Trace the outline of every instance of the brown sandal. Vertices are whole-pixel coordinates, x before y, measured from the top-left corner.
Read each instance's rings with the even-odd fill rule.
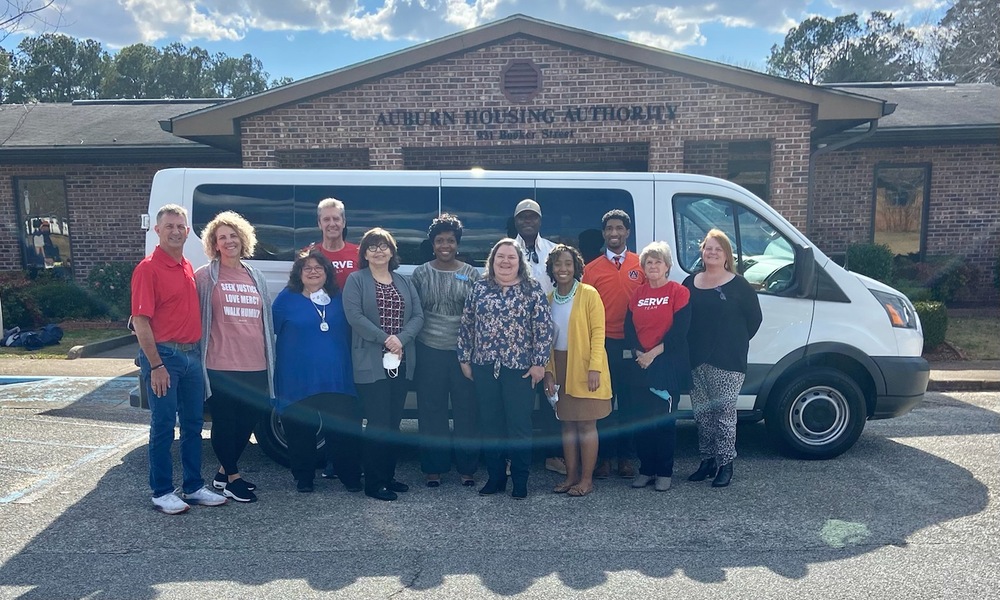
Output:
[[[594,491],[594,487],[592,486],[588,488],[582,488],[577,486],[573,486],[568,490],[567,495],[574,497],[582,497],[588,495]]]
[[[558,494],[567,493],[577,484],[559,484],[553,488],[553,492]]]

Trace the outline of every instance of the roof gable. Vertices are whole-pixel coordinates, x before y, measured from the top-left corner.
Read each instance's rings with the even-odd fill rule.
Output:
[[[733,87],[756,91],[813,105],[816,121],[824,123],[816,129],[840,130],[884,115],[889,107],[881,100],[843,91],[804,84],[740,68],[695,58],[520,15],[516,15],[492,23],[250,96],[176,117],[171,119],[170,128],[175,135],[211,144],[233,148],[238,147],[239,122],[241,118],[337,91],[514,38],[527,38],[584,52]]]

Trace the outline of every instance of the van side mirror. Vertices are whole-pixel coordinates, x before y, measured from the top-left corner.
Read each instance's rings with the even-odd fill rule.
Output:
[[[796,297],[801,298],[805,298],[812,295],[814,290],[816,278],[816,262],[814,256],[814,251],[812,246],[804,246],[806,247],[795,246],[795,280],[792,287],[789,291]]]

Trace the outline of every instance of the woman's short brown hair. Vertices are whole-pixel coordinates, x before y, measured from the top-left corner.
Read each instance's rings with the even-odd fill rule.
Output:
[[[401,265],[398,256],[398,248],[395,240],[391,233],[384,229],[380,228],[374,228],[367,231],[363,236],[359,244],[359,268],[363,269],[369,267],[369,261],[367,260],[366,253],[369,247],[376,246],[381,242],[385,242],[389,247],[391,254],[388,267],[389,271],[394,271]]]

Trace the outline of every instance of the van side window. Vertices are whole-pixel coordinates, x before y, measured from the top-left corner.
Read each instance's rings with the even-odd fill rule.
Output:
[[[357,244],[369,229],[379,227],[388,230],[397,242],[399,260],[401,264],[417,265],[433,258],[427,240],[427,229],[432,219],[438,215],[438,187],[392,186],[295,186],[295,243],[300,248],[322,240],[322,234],[317,225],[316,207],[321,199],[332,197],[344,201],[347,225],[345,240]]]
[[[258,242],[252,259],[289,261],[294,260],[294,253],[297,248],[294,238],[293,204],[294,194],[293,185],[260,185],[204,184],[196,187],[193,196],[191,221],[192,231],[200,238],[204,228],[218,213],[228,210],[238,212],[254,226]]]
[[[733,244],[738,270],[759,293],[779,294],[790,287],[794,279],[794,251],[790,241],[757,214],[740,205],[728,200],[703,196],[679,195],[674,197],[673,206],[677,241],[676,261],[686,272],[693,273],[701,270],[700,244],[710,229],[717,228],[725,232]]]
[[[460,251],[463,260],[478,267],[484,266],[493,245],[504,236],[516,237],[513,216],[513,210],[519,201],[526,198],[536,199],[543,213],[540,235],[556,243],[565,243],[578,248],[587,263],[603,251],[603,241],[601,219],[606,212],[617,208],[625,211],[634,220],[634,203],[630,192],[619,189],[582,188],[541,188],[443,187],[441,197],[442,212],[453,213],[463,221],[464,230]],[[629,248],[635,250],[634,224],[628,243]]]

